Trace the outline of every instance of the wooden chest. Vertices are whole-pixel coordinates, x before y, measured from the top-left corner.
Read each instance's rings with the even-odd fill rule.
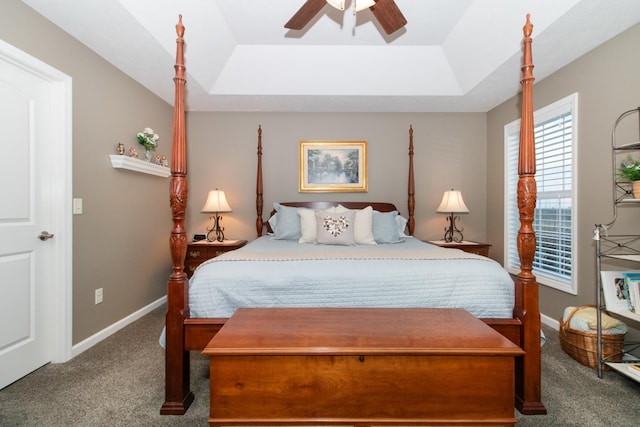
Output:
[[[462,309],[273,308],[271,309],[239,309],[202,352],[210,357],[210,426],[239,424],[270,425],[296,424],[333,425],[436,425],[513,426],[516,421],[514,414],[514,357],[523,354],[519,348],[491,328]]]

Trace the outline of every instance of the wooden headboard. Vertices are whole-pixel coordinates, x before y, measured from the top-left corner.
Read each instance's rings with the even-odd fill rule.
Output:
[[[318,201],[308,201],[306,202],[280,202],[281,205],[292,207],[298,207],[312,209],[326,209],[340,205],[341,205],[349,209],[362,209],[370,206],[375,210],[382,212],[391,212],[395,210],[398,210],[394,204],[385,202],[348,202],[350,201],[342,202]]]

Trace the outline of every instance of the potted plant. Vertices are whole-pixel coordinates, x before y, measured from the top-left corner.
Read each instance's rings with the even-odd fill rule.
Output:
[[[624,179],[632,183],[632,187],[634,198],[640,198],[640,161],[634,160],[629,154],[625,161],[621,163],[619,170],[619,176]]]

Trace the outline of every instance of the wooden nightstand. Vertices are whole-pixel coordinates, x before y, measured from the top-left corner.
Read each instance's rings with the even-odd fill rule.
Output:
[[[459,242],[452,242],[448,243],[442,240],[438,241],[426,241],[429,243],[445,248],[453,248],[463,250],[464,252],[478,254],[487,257],[489,256],[489,249],[491,245],[486,243],[482,243],[469,241]]]
[[[188,243],[187,250],[185,260],[185,271],[189,279],[197,267],[203,262],[209,259],[214,258],[225,252],[226,252],[240,248],[247,244],[247,240],[226,240],[222,242],[209,242],[206,240]]]

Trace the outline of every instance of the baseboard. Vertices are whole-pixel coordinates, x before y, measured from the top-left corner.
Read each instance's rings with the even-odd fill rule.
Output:
[[[120,320],[79,343],[72,346],[72,353],[71,358],[77,356],[118,331],[128,325],[139,319],[167,302],[167,297],[165,296],[161,298]]]
[[[121,329],[139,319],[167,302],[167,297],[165,296],[126,317],[104,329],[90,337],[77,344],[72,347],[72,358],[80,354]],[[556,330],[559,330],[559,322],[555,319],[541,313],[541,323],[542,323]]]
[[[556,330],[559,330],[559,321],[553,318],[543,314],[541,314],[541,323],[542,323]]]

